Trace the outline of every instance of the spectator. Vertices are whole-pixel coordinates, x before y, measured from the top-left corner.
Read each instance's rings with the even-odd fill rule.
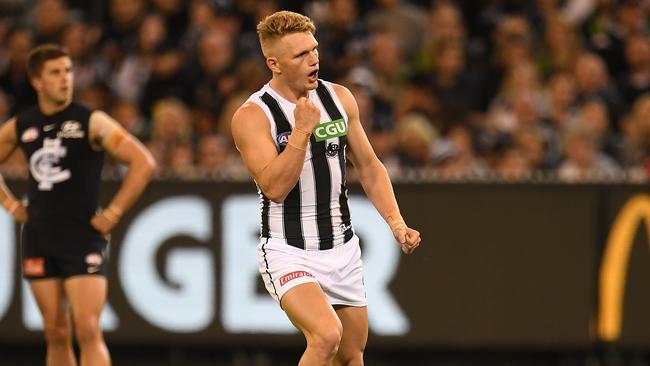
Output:
[[[8,58],[6,66],[4,70],[0,71],[0,89],[9,97],[10,111],[10,115],[15,115],[27,107],[36,103],[36,94],[34,90],[27,79],[26,68],[26,63],[28,54],[34,44],[32,32],[26,28],[15,28],[7,35],[7,50]]]
[[[619,87],[625,100],[626,105],[631,106],[639,96],[650,91],[650,39],[648,35],[636,34],[628,37],[625,44],[625,57],[627,65],[627,71],[622,73],[619,79]]]
[[[566,131],[564,138],[565,154],[565,159],[558,169],[558,177],[563,180],[571,182],[598,179],[605,177],[612,177],[621,171],[613,160],[598,151],[596,138],[593,133],[582,128],[573,128]]]

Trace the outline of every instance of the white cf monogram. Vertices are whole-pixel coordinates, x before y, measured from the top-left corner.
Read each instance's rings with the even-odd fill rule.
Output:
[[[38,188],[42,191],[47,191],[51,190],[54,184],[67,180],[71,175],[69,170],[62,170],[61,167],[55,166],[66,154],[66,147],[60,145],[62,140],[45,138],[43,144],[42,148],[33,153],[30,159],[30,170],[35,180],[39,183]]]

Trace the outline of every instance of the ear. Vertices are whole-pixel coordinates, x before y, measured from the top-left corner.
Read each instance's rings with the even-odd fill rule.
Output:
[[[40,91],[42,87],[42,81],[39,77],[35,77],[30,79],[31,84],[36,91]]]
[[[280,69],[278,60],[274,57],[267,57],[266,60],[266,64],[269,69],[275,74],[280,74],[282,73]]]

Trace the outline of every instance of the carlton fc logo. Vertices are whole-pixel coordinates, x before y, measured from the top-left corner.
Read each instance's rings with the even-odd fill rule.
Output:
[[[81,127],[81,123],[77,121],[69,120],[64,122],[61,126],[61,130],[58,132],[57,137],[59,138],[63,138],[76,139],[83,138],[85,134]]]

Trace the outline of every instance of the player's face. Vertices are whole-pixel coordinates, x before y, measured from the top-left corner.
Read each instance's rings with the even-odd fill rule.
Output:
[[[278,58],[279,66],[286,81],[295,89],[311,90],[317,87],[319,64],[318,43],[311,32],[305,32],[303,33],[294,33],[284,36],[280,41],[283,47],[283,51]]]
[[[37,91],[40,95],[53,104],[60,105],[67,103],[72,98],[73,88],[73,82],[72,63],[69,57],[61,57],[56,59],[48,60],[44,64],[40,77],[35,80],[34,85]]]

